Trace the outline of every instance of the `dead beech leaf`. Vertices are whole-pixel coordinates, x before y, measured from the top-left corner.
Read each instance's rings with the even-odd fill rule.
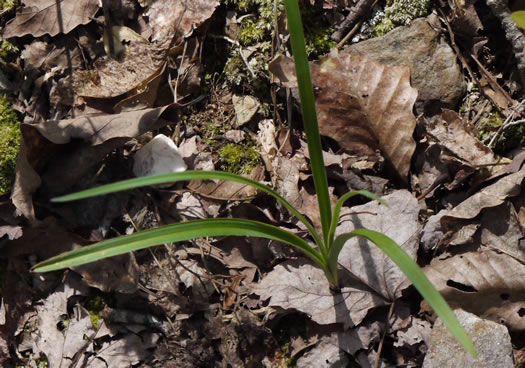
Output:
[[[402,179],[407,179],[411,158],[416,146],[412,136],[416,123],[412,110],[417,97],[417,91],[410,86],[410,69],[403,66],[389,66],[381,64],[362,55],[353,56],[340,54],[333,50],[329,56],[317,63],[311,65],[313,83],[317,89],[317,104],[320,130],[322,134],[335,139],[342,148],[350,152],[374,156],[376,149],[380,151]]]
[[[492,150],[480,142],[474,129],[474,127],[470,127],[464,123],[456,112],[451,110],[444,110],[441,114],[432,118],[425,126],[427,132],[439,145],[447,150],[448,155],[452,154],[456,158],[458,162],[475,168],[481,166],[489,164],[494,164],[496,161]]]
[[[81,283],[79,277],[73,274],[68,274],[64,283],[60,285],[41,303],[36,305],[35,323],[38,328],[30,333],[30,337],[33,341],[32,348],[32,353],[35,357],[40,355],[40,353],[44,353],[48,360],[50,367],[59,367],[66,361],[73,356],[76,352],[69,350],[73,347],[85,344],[84,335],[91,336],[95,331],[91,323],[87,324],[83,318],[78,319],[74,318],[70,318],[70,324],[63,334],[56,326],[63,320],[63,316],[68,314],[68,298],[75,296],[85,296],[89,294],[89,288]],[[74,333],[81,329],[83,329],[82,333]],[[90,322],[89,314],[86,319]],[[67,333],[71,329],[72,334]]]
[[[519,260],[525,263],[525,248],[520,244],[520,240],[524,238],[525,233],[520,222],[519,216],[511,201],[507,201],[498,207],[483,209],[481,217],[481,243],[490,248],[496,249],[514,257]]]
[[[13,21],[4,28],[3,38],[20,37],[29,34],[38,37],[48,33],[51,36],[55,36],[59,33],[67,34],[76,27],[81,24],[86,24],[90,22],[98,10],[98,0],[23,0],[24,7],[19,11]]]
[[[344,208],[341,212],[341,220],[336,230],[336,235],[347,233],[359,228],[364,228],[381,232],[395,241],[415,260],[417,256],[417,252],[419,245],[419,234],[421,227],[418,220],[420,208],[416,199],[407,190],[399,190],[381,198],[387,203],[388,207],[372,201],[363,205]],[[406,277],[394,263],[374,244],[362,238],[353,238],[348,241],[343,248],[339,257],[339,264],[350,271],[368,286],[387,300],[393,300],[401,296],[402,290],[408,286]]]
[[[244,200],[254,198],[257,194],[257,189],[244,184],[230,181],[219,180],[215,181],[209,180],[193,180],[188,184],[188,188],[206,198],[221,200]],[[264,167],[260,165],[255,167],[247,177],[256,181],[261,181],[264,177]]]
[[[252,291],[264,300],[269,299],[269,306],[297,310],[307,314],[315,323],[324,324],[342,323],[345,327],[357,325],[364,319],[369,309],[387,304],[384,299],[368,291],[363,284],[361,288],[347,287],[342,287],[340,293],[335,294],[330,292],[329,285],[324,274],[320,268],[298,260],[284,262],[278,265],[259,282],[252,285]]]
[[[34,125],[24,124],[22,129],[35,129],[42,137],[55,144],[64,144],[68,143],[75,138],[88,142],[92,145],[97,145],[113,138],[132,138],[140,136],[146,132],[159,127],[156,125],[162,117],[174,112],[178,106],[177,104],[172,104],[166,106],[127,112],[116,114],[111,114],[91,116],[81,116],[77,118],[61,120],[50,120],[43,123]]]
[[[78,118],[55,121],[51,120],[40,124],[22,124],[22,141],[21,150],[17,160],[15,184],[13,188],[12,200],[18,213],[29,219],[35,219],[32,201],[32,195],[43,183],[49,196],[56,195],[64,192],[74,184],[94,166],[102,161],[110,151],[126,143],[129,138],[137,137],[152,129],[159,128],[167,123],[163,118],[172,119],[178,105],[172,104],[163,107],[127,112],[118,114],[91,116],[83,116]],[[76,141],[71,148],[71,154],[66,156],[53,154],[61,149],[60,145],[68,144],[73,139],[79,139],[84,142]]]
[[[522,183],[525,177],[525,167],[519,171],[502,178],[495,183],[484,188],[480,191],[471,196],[447,213],[441,220],[442,225],[452,227],[453,223],[460,219],[474,219],[485,208],[495,207],[500,205],[509,197],[517,196],[521,191],[522,187]]]
[[[452,307],[458,307],[482,317],[507,325],[512,331],[525,331],[525,319],[522,312],[525,307],[525,265],[516,260],[512,257],[492,251],[463,253],[444,260],[435,260],[428,266],[424,268],[424,272],[432,283]]]
[[[125,46],[118,60],[106,56],[99,59],[95,62],[93,70],[85,70],[76,72],[73,77],[74,83],[74,90],[78,96],[97,98],[107,98],[119,96],[136,89],[135,95],[145,89],[149,82],[155,79],[164,69],[164,58],[165,50],[159,48],[155,46],[141,42],[133,42]]]
[[[178,1],[168,0],[155,0],[148,9],[145,14],[149,19],[149,24],[152,29],[152,40],[158,44],[169,46],[176,46],[180,44],[184,38],[189,37],[195,29],[211,17],[215,9],[221,2],[217,0],[182,0]]]

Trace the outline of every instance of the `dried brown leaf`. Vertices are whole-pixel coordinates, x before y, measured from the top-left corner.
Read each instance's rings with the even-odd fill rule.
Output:
[[[4,28],[3,38],[20,37],[29,34],[38,37],[48,33],[51,36],[55,36],[59,33],[68,33],[80,24],[86,24],[90,22],[98,10],[98,0],[23,0],[24,6],[17,14],[13,21]]]
[[[523,331],[525,327],[525,320],[522,315],[525,307],[525,265],[505,254],[500,254],[493,251],[463,253],[444,260],[435,260],[428,266],[423,269],[425,273],[435,287],[444,297],[452,307],[459,307],[477,315],[507,325],[510,329]]]
[[[32,202],[32,194],[40,187],[42,179],[48,195],[56,195],[62,193],[73,185],[95,165],[101,162],[109,152],[122,145],[130,138],[138,137],[148,131],[163,126],[166,122],[163,117],[170,119],[170,114],[174,113],[178,105],[174,104],[168,106],[110,115],[84,116],[78,118],[55,121],[51,120],[40,124],[23,124],[21,128],[23,139],[22,146],[17,163],[17,173],[12,196],[13,203],[17,209],[18,213],[30,219],[34,219],[34,212]],[[71,148],[71,154],[66,156],[53,154],[61,149],[60,146],[68,143],[75,138],[85,142],[76,141]]]
[[[155,81],[159,74],[163,73],[165,65],[164,60],[165,50],[160,49],[155,46],[138,42],[133,42],[125,46],[124,50],[117,60],[107,56],[101,58],[96,61],[92,70],[78,71],[73,75],[75,93],[79,96],[97,98],[109,98],[118,96],[129,92],[133,95],[144,91],[152,81]]]
[[[399,190],[381,198],[387,203],[388,207],[373,201],[364,205],[345,208],[341,211],[341,221],[336,230],[336,235],[347,233],[359,228],[366,228],[383,233],[398,243],[413,259],[417,259],[417,252],[419,245],[419,234],[421,227],[418,220],[420,208],[416,199],[407,190]],[[339,264],[354,274],[368,286],[387,300],[393,300],[401,296],[402,290],[408,286],[406,277],[394,263],[374,244],[362,238],[353,238],[346,243],[339,257]]]
[[[183,39],[190,36],[194,30],[211,17],[216,7],[221,3],[217,0],[184,0],[180,1],[166,0],[155,0],[148,9],[145,15],[149,17],[150,23],[152,30],[152,40],[159,44],[167,46],[170,44],[173,46],[179,45]]]
[[[252,285],[252,291],[264,300],[269,299],[269,306],[298,310],[308,315],[315,323],[324,324],[341,323],[347,327],[359,324],[364,318],[370,308],[385,305],[386,301],[382,298],[366,290],[365,286],[361,285],[361,289],[350,287],[341,287],[341,293],[334,294],[330,292],[329,285],[322,270],[314,266],[298,261],[285,261],[274,268],[261,282]]]
[[[451,225],[459,219],[472,219],[479,215],[481,211],[485,208],[495,207],[501,205],[507,198],[517,196],[521,191],[523,181],[525,177],[525,167],[519,171],[502,178],[495,183],[486,187],[462,202],[443,217],[441,221],[443,225]]]
[[[349,56],[332,51],[329,56],[311,67],[313,82],[317,89],[317,102],[319,122],[321,134],[326,135],[336,140],[342,148],[351,152],[373,156],[378,149],[401,177],[406,180],[412,155],[415,149],[415,142],[412,137],[416,122],[412,110],[418,92],[410,86],[410,70],[406,67],[386,66],[361,55]]]
[[[206,198],[221,200],[244,200],[254,198],[257,194],[257,189],[247,185],[229,181],[193,180],[188,184],[188,188]],[[261,166],[256,166],[247,177],[260,182],[264,177],[264,168]]]
[[[451,110],[444,110],[441,115],[433,117],[426,125],[427,132],[449,155],[452,154],[461,163],[473,167],[478,167],[490,164],[494,164],[496,161],[492,150],[479,141],[474,128],[464,123],[456,112]]]

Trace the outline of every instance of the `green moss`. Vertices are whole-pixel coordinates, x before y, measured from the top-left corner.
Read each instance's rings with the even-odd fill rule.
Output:
[[[489,139],[498,129],[503,123],[503,119],[499,112],[495,112],[490,114],[486,117],[481,119],[479,124],[477,128],[478,128],[479,136],[480,140],[484,141]]]
[[[253,18],[245,18],[241,24],[241,30],[239,38],[241,45],[246,46],[252,45],[263,40],[266,35],[265,29],[263,27],[263,22],[259,20],[260,21],[254,22]]]
[[[310,58],[317,57],[321,55],[325,54],[333,47],[338,43],[330,38],[335,29],[332,27],[325,27],[319,26],[311,29],[305,33],[306,52]]]
[[[13,9],[18,5],[19,1],[17,0],[0,0],[0,7],[1,11],[9,11]]]
[[[249,174],[254,167],[259,163],[261,158],[259,154],[251,144],[246,145],[228,144],[219,149],[218,153],[219,159],[219,166],[221,170],[237,174]]]
[[[247,78],[248,71],[245,64],[240,56],[237,52],[233,52],[231,56],[226,63],[224,70],[225,75],[227,80],[231,83],[235,85],[240,85],[243,79]]]
[[[494,151],[500,153],[504,153],[519,146],[525,147],[525,124],[519,124],[507,127],[498,137],[495,143]],[[486,117],[481,119],[479,125],[478,124],[479,139],[486,142],[490,140],[499,129],[504,122],[504,118],[497,110]]]
[[[374,28],[373,35],[375,37],[382,36],[399,26],[404,26],[409,24],[416,18],[427,16],[430,11],[430,0],[389,0],[386,7],[385,7],[383,20]]]
[[[0,57],[5,60],[8,60],[14,56],[16,56],[19,52],[20,51],[18,47],[10,42],[6,40],[4,40],[1,45],[0,48]]]
[[[20,147],[20,141],[21,137],[20,130],[20,124],[16,112],[11,108],[6,96],[0,96],[0,195],[10,192],[15,176],[16,157],[17,157]]]
[[[107,304],[106,299],[102,295],[98,295],[93,298],[88,300],[86,304],[86,308],[89,314],[92,326],[96,329],[98,329],[102,318],[100,314]]]

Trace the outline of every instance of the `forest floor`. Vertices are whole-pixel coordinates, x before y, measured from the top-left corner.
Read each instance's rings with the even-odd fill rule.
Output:
[[[7,97],[0,105],[0,159],[1,187],[14,175],[0,201],[0,365],[4,367],[410,367],[480,366],[525,367],[525,191],[521,191],[525,175],[525,128],[523,110],[525,78],[524,37],[509,13],[525,7],[522,1],[434,1],[300,0],[331,197],[334,202],[347,191],[364,189],[382,197],[389,207],[356,197],[344,204],[337,234],[364,227],[384,233],[395,240],[413,258],[452,307],[469,313],[462,320],[481,356],[475,361],[442,329],[426,303],[393,262],[366,240],[349,240],[340,255],[341,291],[331,291],[322,271],[297,250],[272,240],[235,237],[209,238],[154,247],[69,269],[40,274],[29,271],[35,264],[63,252],[106,239],[181,221],[217,217],[237,217],[272,223],[309,240],[304,226],[271,197],[249,187],[221,181],[195,181],[139,189],[61,204],[51,202],[52,197],[151,173],[149,154],[168,155],[163,165],[178,164],[194,170],[216,169],[241,174],[270,185],[320,229],[320,221],[302,122],[283,4],[278,0],[102,0],[46,0],[24,0],[13,10],[11,2],[3,2],[0,88]],[[15,166],[11,149],[20,146]],[[151,149],[150,142],[160,142],[161,148]],[[5,162],[9,151],[14,165]]]

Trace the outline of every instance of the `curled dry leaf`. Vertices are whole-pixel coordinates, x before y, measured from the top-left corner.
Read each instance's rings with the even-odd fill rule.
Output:
[[[21,127],[23,140],[21,150],[17,160],[17,174],[12,196],[12,200],[17,209],[18,213],[29,219],[34,219],[32,195],[40,186],[42,179],[50,196],[62,193],[73,185],[95,165],[99,163],[114,149],[125,144],[129,138],[137,137],[152,129],[160,127],[167,123],[163,118],[170,119],[178,106],[173,104],[168,106],[110,115],[84,116],[78,118],[48,122],[32,125],[24,123]],[[54,156],[49,154],[60,150],[59,146],[69,143],[74,138],[84,142],[75,142],[71,155],[65,156]],[[47,168],[42,171],[43,166]]]
[[[30,355],[36,359],[41,353],[45,354],[51,367],[59,367],[62,363],[73,357],[78,350],[72,351],[85,344],[84,336],[91,336],[95,331],[91,324],[89,316],[85,319],[85,315],[78,319],[74,318],[69,319],[70,325],[62,332],[57,327],[61,321],[64,321],[63,316],[68,314],[68,300],[72,297],[85,296],[89,294],[88,287],[82,284],[78,276],[70,273],[66,278],[63,284],[59,285],[47,298],[36,305],[34,316],[37,329],[31,330],[25,338],[32,340]]]
[[[402,179],[407,179],[411,158],[416,146],[412,136],[416,123],[412,110],[417,97],[417,91],[410,86],[410,72],[407,67],[386,66],[361,55],[355,56],[345,55],[332,51],[328,57],[311,66],[312,80],[317,89],[317,105],[321,135],[326,135],[336,140],[342,148],[351,152],[374,156],[377,149],[381,152]]]
[[[477,315],[497,322],[506,324],[511,330],[525,331],[525,318],[523,318],[523,311],[525,307],[525,265],[505,254],[500,254],[493,251],[463,253],[444,260],[435,260],[428,266],[424,268],[424,272],[432,283],[452,307],[459,307]]]
[[[154,81],[158,75],[164,71],[164,62],[165,50],[161,49],[149,44],[141,42],[132,42],[124,47],[120,56],[116,59],[106,56],[101,58],[96,61],[92,70],[77,71],[74,75],[74,90],[78,96],[98,98],[109,98],[119,96],[135,89],[135,94],[143,91],[148,86],[149,82]]]
[[[452,227],[454,222],[457,222],[458,219],[472,219],[479,215],[481,211],[485,208],[495,207],[501,205],[507,198],[517,196],[521,191],[523,181],[525,177],[525,167],[519,171],[502,178],[495,183],[486,187],[462,202],[441,219],[442,225]]]
[[[427,132],[445,151],[449,155],[453,155],[455,160],[461,164],[465,164],[474,168],[490,164],[494,164],[496,161],[493,151],[478,140],[475,128],[464,123],[456,112],[451,110],[444,110],[440,115],[432,118],[425,126]]]
[[[98,0],[23,0],[25,6],[19,11],[13,21],[4,28],[3,38],[19,37],[30,34],[37,37],[47,34],[51,36],[55,36],[59,33],[67,34],[76,27],[81,24],[86,24],[90,22],[98,10]]]
[[[167,46],[175,46],[180,44],[184,38],[189,37],[195,29],[211,17],[215,9],[220,3],[218,0],[183,0],[179,1],[167,0],[155,0],[151,5],[145,14],[150,20],[149,24],[152,29],[152,40],[159,44]]]

